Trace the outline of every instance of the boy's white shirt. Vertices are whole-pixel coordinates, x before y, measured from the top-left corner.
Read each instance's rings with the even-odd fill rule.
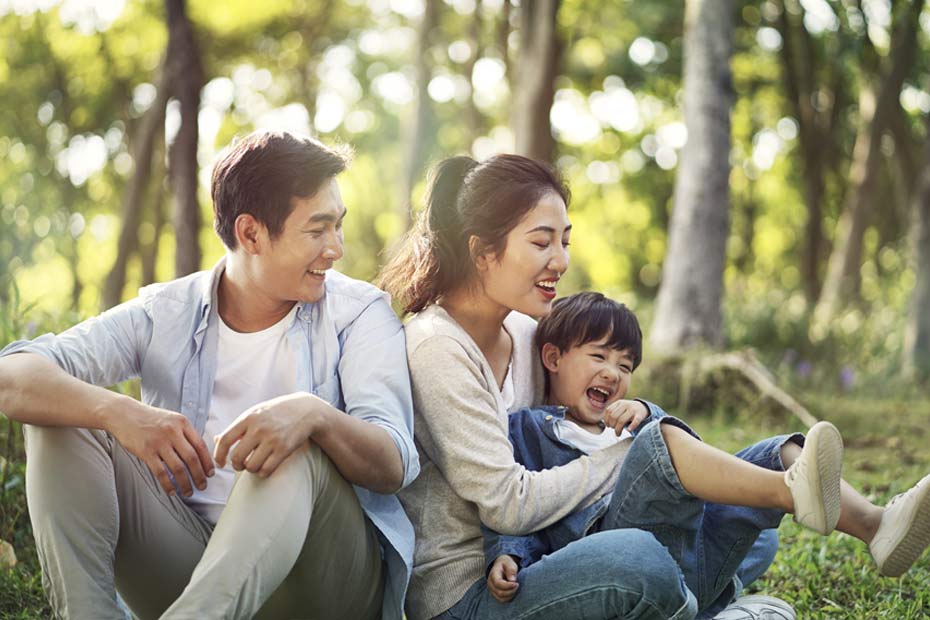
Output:
[[[235,332],[220,319],[218,326],[217,360],[216,373],[210,404],[209,416],[205,426],[203,437],[211,456],[215,447],[214,436],[224,432],[242,412],[266,400],[294,392],[296,385],[297,354],[289,344],[286,335],[295,318],[299,304],[295,304],[293,309],[277,323],[261,331],[249,333]],[[224,468],[216,467],[214,477],[207,478],[207,488],[201,491],[195,488],[192,497],[184,499],[185,503],[212,524],[216,523],[227,501],[235,480],[235,473],[230,458]]]
[[[570,419],[557,419],[554,426],[554,433],[559,440],[581,451],[587,455],[613,445],[632,435],[625,427],[618,437],[613,428],[607,427],[598,435],[585,430]]]

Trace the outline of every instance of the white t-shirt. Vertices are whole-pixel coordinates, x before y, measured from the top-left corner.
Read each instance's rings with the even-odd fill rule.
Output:
[[[277,323],[261,331],[248,333],[235,332],[219,318],[216,373],[210,403],[210,409],[203,436],[208,449],[212,455],[215,436],[223,432],[242,413],[253,406],[266,400],[294,392],[296,387],[296,353],[289,344],[286,335],[299,307],[296,303],[293,309]],[[214,477],[207,478],[207,487],[202,491],[195,489],[193,495],[184,500],[191,508],[215,525],[224,507],[235,480],[235,472],[228,457],[226,467],[215,469]],[[229,454],[236,448],[235,443]]]
[[[625,427],[618,437],[614,429],[609,427],[604,429],[601,433],[597,434],[592,433],[578,426],[574,421],[567,419],[560,419],[555,422],[554,431],[556,436],[563,442],[587,454],[606,448],[631,435]]]

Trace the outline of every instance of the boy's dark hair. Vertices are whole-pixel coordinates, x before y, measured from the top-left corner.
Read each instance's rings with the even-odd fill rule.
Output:
[[[215,164],[212,176],[212,193],[215,231],[228,249],[235,249],[237,244],[234,227],[237,216],[247,213],[263,224],[273,240],[281,233],[285,221],[292,211],[291,199],[295,197],[308,198],[316,194],[327,181],[346,169],[350,160],[350,151],[346,148],[331,148],[312,138],[296,136],[286,132],[259,131],[250,134],[232,145]]]
[[[618,350],[627,350],[631,356],[634,371],[642,359],[642,334],[636,315],[626,306],[595,292],[581,292],[555,301],[549,314],[543,317],[538,324],[535,337],[535,344],[540,352],[545,343],[550,343],[564,353],[572,347],[579,346],[607,337],[606,347]]]

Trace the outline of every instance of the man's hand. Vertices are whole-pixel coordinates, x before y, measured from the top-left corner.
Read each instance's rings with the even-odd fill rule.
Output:
[[[604,423],[606,427],[614,428],[616,435],[619,436],[622,432],[625,426],[630,433],[637,429],[643,421],[649,417],[649,410],[642,402],[633,400],[619,400],[609,405],[604,418]]]
[[[214,459],[220,467],[224,467],[228,456],[234,469],[240,471],[244,469],[263,478],[270,476],[285,459],[307,441],[316,426],[322,422],[324,407],[314,408],[315,401],[325,404],[320,398],[306,393],[294,393],[262,402],[245,411],[222,433],[216,437]],[[229,450],[238,442],[234,449]]]
[[[509,555],[501,555],[496,558],[489,572],[487,580],[488,588],[494,598],[501,603],[509,603],[515,596],[520,585],[517,580],[517,574],[519,569],[513,557]]]
[[[122,446],[145,463],[169,496],[175,494],[175,488],[168,474],[169,470],[183,495],[190,496],[193,492],[192,482],[199,489],[206,489],[207,477],[214,475],[214,465],[206,445],[187,418],[181,414],[131,401],[128,410],[113,416],[106,428]]]

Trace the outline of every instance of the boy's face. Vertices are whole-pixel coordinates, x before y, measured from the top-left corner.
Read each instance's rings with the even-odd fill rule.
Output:
[[[633,368],[633,359],[628,349],[618,350],[607,347],[608,336],[598,340],[575,346],[563,352],[549,342],[542,347],[542,358],[550,379],[550,403],[568,407],[567,416],[579,424],[591,428],[599,424],[604,416],[608,405],[625,397],[630,385]]]

